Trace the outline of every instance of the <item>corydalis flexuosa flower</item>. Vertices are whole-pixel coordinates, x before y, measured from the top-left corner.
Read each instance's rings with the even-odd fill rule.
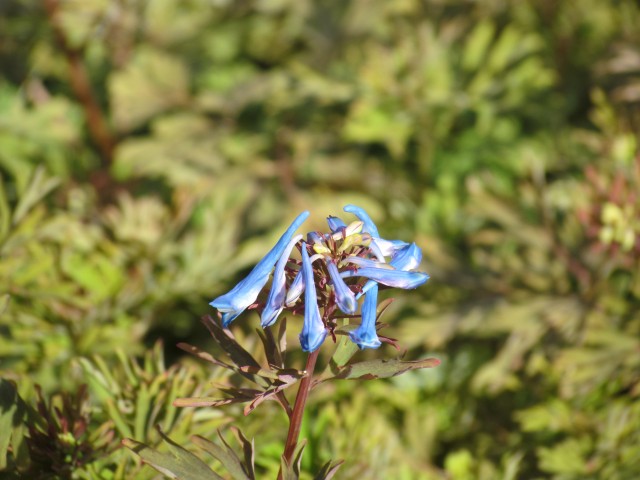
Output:
[[[277,243],[246,277],[229,292],[213,300],[210,304],[219,310],[225,327],[247,308],[252,307],[261,310],[261,323],[264,328],[273,324],[284,309],[294,314],[304,314],[304,319],[300,339],[303,350],[311,352],[320,347],[329,334],[334,338],[339,319],[361,319],[357,328],[350,327],[348,335],[360,348],[377,348],[382,344],[376,330],[377,312],[377,299],[379,286],[412,289],[424,284],[430,276],[417,270],[423,256],[417,244],[381,238],[375,224],[364,210],[354,205],[346,205],[344,211],[355,215],[359,219],[348,224],[338,217],[328,216],[329,233],[309,232],[304,242],[302,234],[295,236],[296,231],[309,215],[306,211],[297,217]],[[258,296],[267,283],[273,270],[273,281],[266,300],[257,302]],[[300,252],[300,261],[292,256],[294,248]],[[362,295],[364,299],[358,315],[358,300]]]

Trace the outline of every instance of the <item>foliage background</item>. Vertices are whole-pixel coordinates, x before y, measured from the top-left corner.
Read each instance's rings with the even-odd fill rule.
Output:
[[[257,443],[257,466],[264,478],[274,478],[285,435],[285,421],[270,403],[245,418],[238,407],[212,411],[173,408],[173,398],[206,392],[225,375],[177,353],[178,340],[209,346],[198,319],[211,299],[230,288],[267,249],[294,215],[305,208],[313,211],[309,227],[321,229],[323,218],[350,202],[368,209],[387,238],[414,239],[424,250],[424,269],[433,276],[427,287],[400,295],[385,317],[412,359],[433,354],[444,361],[438,369],[412,372],[391,381],[339,383],[317,390],[303,434],[309,441],[303,467],[312,473],[331,457],[347,459],[339,478],[380,479],[633,479],[640,470],[640,160],[640,5],[634,0],[353,0],[349,2],[298,0],[62,0],[6,0],[0,3],[0,376],[15,383],[26,403],[36,404],[35,383],[42,386],[45,398],[89,384],[86,442],[101,453],[74,468],[80,478],[152,478],[157,474],[117,446],[124,436],[157,444],[156,424],[187,448],[190,433],[213,438],[215,429],[234,421]],[[39,466],[21,439],[25,429],[15,425],[10,453],[0,464],[8,470]],[[234,329],[254,346],[256,320],[248,315]],[[394,355],[386,350],[359,355]]]

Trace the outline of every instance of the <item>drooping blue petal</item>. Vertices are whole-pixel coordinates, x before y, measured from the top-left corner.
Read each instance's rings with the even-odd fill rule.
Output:
[[[309,216],[309,212],[305,211],[297,217],[281,237],[277,243],[253,269],[246,278],[241,281],[230,291],[225,294],[214,299],[210,304],[222,313],[222,318],[223,326],[227,326],[250,305],[254,303],[260,291],[264,286],[268,280],[271,271],[276,261],[280,258],[295,232],[299,227]]]
[[[304,276],[305,288],[305,308],[303,328],[299,337],[303,352],[312,352],[321,346],[327,336],[327,331],[321,318],[317,301],[316,290],[313,278],[313,272],[306,248],[306,244],[303,241],[302,248],[302,271]]]
[[[418,268],[422,259],[422,250],[414,243],[411,244],[397,251],[391,259],[390,264],[397,269],[407,271],[412,271]]]
[[[367,213],[361,208],[354,205],[348,204],[343,209],[344,211],[353,214],[364,223],[364,231],[368,233],[373,237],[379,237],[378,229]]]
[[[305,290],[305,283],[302,268],[297,274],[288,290],[286,294],[285,303],[286,306],[289,307],[293,306],[298,299]],[[310,257],[310,263],[313,264],[317,260],[324,256],[320,254],[315,254]]]
[[[292,250],[296,243],[302,239],[302,235],[296,235],[289,243],[275,266],[271,290],[261,316],[261,324],[263,328],[272,325],[277,319],[284,307],[286,289],[285,268]]]
[[[374,238],[373,241],[384,256],[393,256],[399,251],[405,248],[409,245],[408,243],[400,240],[388,240],[381,238]]]
[[[332,233],[334,233],[341,229],[343,229],[347,226],[344,221],[337,217],[332,216],[328,216],[330,217],[327,217],[327,222]]]
[[[326,263],[335,293],[336,303],[342,312],[349,314],[355,313],[358,305],[354,294],[344,281],[340,276],[338,269],[334,262],[331,260],[327,260]]]
[[[362,268],[366,267],[375,268],[379,268],[394,269],[390,264],[377,262],[376,260],[366,258],[353,256],[345,259],[345,262],[351,263],[356,265]],[[378,284],[372,280],[368,280],[362,288],[360,292],[355,296],[356,300],[358,300],[370,290],[373,286]]]
[[[362,268],[366,267],[377,268],[384,268],[393,270],[394,269],[392,265],[387,263],[382,263],[372,259],[362,257],[353,256],[345,258],[344,262],[354,264]]]
[[[304,277],[302,270],[300,270],[297,274],[292,283],[286,294],[285,301],[285,305],[290,308],[296,302],[303,292],[305,288]]]
[[[407,289],[413,289],[423,284],[430,278],[428,274],[420,272],[408,272],[400,270],[370,267],[364,267],[355,271],[349,270],[340,273],[341,277],[346,278],[361,276],[375,281],[382,284],[393,287]]]
[[[363,303],[362,310],[362,320],[360,325],[356,330],[349,332],[349,336],[352,341],[357,344],[360,349],[371,348],[378,348],[381,344],[377,334],[375,325],[377,316],[377,305],[378,285],[374,282],[373,286],[368,292]]]
[[[313,231],[307,233],[307,242],[311,244],[316,243],[323,243],[324,239],[323,238],[318,232]]]
[[[378,239],[372,237],[371,243],[370,243],[369,247],[371,251],[381,263],[385,263],[385,256],[383,252],[380,248],[377,242]]]
[[[362,267],[385,268],[394,268],[398,270],[409,271],[414,271],[419,267],[422,257],[422,251],[414,242],[397,251],[395,255],[388,264],[382,264],[370,259],[359,257],[354,257],[345,259],[346,262],[352,263]],[[358,299],[369,291],[375,282],[370,279],[363,287],[360,293],[357,294],[356,299]]]

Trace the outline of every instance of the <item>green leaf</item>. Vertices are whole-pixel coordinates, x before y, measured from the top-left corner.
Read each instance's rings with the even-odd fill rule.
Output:
[[[151,117],[170,108],[185,104],[188,99],[188,89],[189,77],[188,72],[181,60],[176,57],[152,48],[143,46],[137,50],[132,61],[128,64],[124,70],[114,72],[109,79],[109,89],[114,121],[117,131],[128,131],[143,124]]]
[[[11,223],[11,211],[8,202],[6,194],[4,180],[0,174],[0,242],[5,238],[9,231]]]
[[[336,350],[335,350],[324,371],[320,376],[320,381],[331,378],[334,376],[348,363],[358,350],[357,345],[352,342],[348,336],[344,335],[338,340]],[[344,329],[346,327],[340,327]]]
[[[217,366],[235,371],[239,373],[242,371],[239,368],[233,365],[230,365],[217,359],[207,352],[202,351],[198,347],[188,344],[184,342],[177,343],[177,347],[197,357],[213,364]]]
[[[379,359],[360,362],[340,368],[334,376],[326,378],[321,378],[318,382],[334,379],[359,379],[368,380],[380,378],[387,378],[397,376],[411,370],[436,367],[441,363],[439,359],[433,358],[411,361],[403,361],[396,359]]]
[[[245,403],[253,400],[263,392],[259,390],[229,388],[227,389],[220,389],[232,396],[228,398],[206,397],[194,397],[178,398],[173,401],[173,405],[177,407],[218,407],[230,404],[239,403]]]
[[[170,478],[178,480],[225,480],[213,471],[201,460],[189,451],[178,445],[171,440],[158,429],[158,430],[164,441],[169,446],[169,453],[161,452],[146,445],[126,437],[122,442],[123,445],[131,450],[137,455],[146,463],[152,467]]]
[[[549,448],[544,447],[540,447],[536,450],[539,460],[539,464],[542,471],[558,474],[573,475],[573,478],[581,478],[587,472],[588,466],[587,457],[590,450],[590,447],[588,438],[581,437],[577,438],[570,438],[554,445]]]
[[[247,470],[240,459],[233,450],[227,443],[223,437],[221,432],[218,429],[218,435],[225,446],[220,446],[201,436],[197,435],[192,436],[191,439],[196,445],[204,450],[215,458],[220,461],[225,468],[231,475],[234,480],[250,480],[253,478],[248,475]]]
[[[495,27],[492,22],[485,20],[477,24],[467,40],[463,51],[462,62],[463,68],[470,72],[474,72],[486,57],[488,48],[495,34]]]
[[[306,440],[303,440],[296,445],[292,459],[290,463],[285,460],[284,456],[281,457],[281,466],[282,480],[299,480],[300,476],[300,466],[303,452],[306,445]]]
[[[218,324],[211,316],[207,315],[202,317],[202,321],[216,341],[238,367],[251,367],[255,371],[261,370],[260,364],[254,359],[252,355],[236,342],[230,331],[222,328]],[[240,374],[257,384],[268,389],[271,385],[270,381],[258,375],[250,373],[245,369],[240,371]]]
[[[0,297],[0,317],[3,315],[8,307],[10,299],[10,295],[9,294],[5,294]]]
[[[21,406],[21,400],[14,385],[6,379],[0,379],[0,470],[7,468],[7,455],[13,432],[15,426],[21,423],[24,416],[24,410]]]
[[[270,389],[256,396],[256,397],[250,404],[245,407],[244,412],[245,416],[252,412],[258,405],[276,395],[280,393],[280,392],[294,384],[295,382],[291,383],[286,383]]]
[[[26,189],[22,195],[15,209],[13,217],[13,223],[16,224],[20,222],[31,209],[60,183],[58,178],[47,178],[43,167],[36,168]]]
[[[325,464],[314,478],[314,480],[329,480],[333,478],[337,472],[340,467],[344,462],[343,459],[335,462],[330,461]]]
[[[281,350],[280,349],[280,339],[276,340],[273,334],[273,331],[271,327],[267,327],[262,329],[258,328],[256,330],[263,344],[266,357],[269,364],[280,369],[284,367],[284,362]],[[286,319],[282,320],[286,322]]]
[[[255,459],[255,451],[254,444],[253,440],[249,441],[241,431],[239,428],[231,426],[231,429],[235,435],[238,441],[241,445],[243,449],[244,457],[244,464],[247,469],[247,473],[251,478],[255,477],[254,467]]]

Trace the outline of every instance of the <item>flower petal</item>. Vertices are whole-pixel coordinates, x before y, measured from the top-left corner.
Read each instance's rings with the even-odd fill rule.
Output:
[[[306,248],[306,244],[302,242],[302,270],[304,277],[305,287],[305,308],[303,328],[299,337],[303,352],[312,352],[321,346],[327,336],[327,331],[321,318],[317,301],[316,290],[313,278],[313,271]]]
[[[391,259],[390,264],[397,269],[407,271],[412,271],[419,268],[422,258],[422,250],[414,243],[413,243],[397,251]]]
[[[346,278],[361,276],[375,281],[382,284],[393,287],[407,289],[412,289],[424,284],[429,278],[428,274],[420,272],[408,272],[400,270],[396,270],[383,268],[365,267],[355,271],[349,270],[340,273],[341,277]]]
[[[306,211],[298,216],[289,227],[276,244],[254,268],[251,272],[230,291],[225,294],[214,299],[210,304],[222,313],[222,318],[223,326],[227,326],[250,305],[254,303],[260,291],[264,286],[268,280],[271,271],[275,263],[281,256],[296,231],[303,222],[308,218],[310,212]]]
[[[378,229],[375,224],[368,215],[363,209],[354,205],[348,204],[343,209],[344,211],[353,214],[364,223],[364,231],[368,233],[373,237],[379,237]]]
[[[349,336],[352,341],[357,344],[360,349],[371,348],[378,348],[381,344],[376,331],[377,305],[378,285],[374,282],[366,296],[362,308],[362,320],[360,326],[355,330],[350,332]]]
[[[292,283],[286,294],[285,303],[286,306],[289,307],[293,306],[305,289],[304,276],[301,269],[297,274]]]
[[[393,270],[394,269],[392,265],[388,263],[382,263],[372,259],[361,257],[354,256],[350,256],[345,258],[342,263],[351,263],[356,265],[362,268],[366,267],[379,268],[389,269]]]
[[[334,262],[331,260],[327,260],[326,263],[333,285],[335,293],[336,302],[341,311],[348,314],[353,314],[357,309],[358,305],[354,294],[344,281],[340,276],[338,269]]]
[[[344,221],[337,217],[332,216],[328,216],[330,217],[327,217],[327,222],[332,233],[334,233],[342,229],[346,228],[347,225],[346,225]]]
[[[305,290],[305,286],[304,277],[302,268],[297,274],[287,292],[285,300],[285,305],[289,307],[293,306],[298,299]],[[310,257],[310,263],[313,264],[317,260],[324,257],[320,254],[316,254]]]
[[[311,244],[318,243],[323,243],[324,241],[323,236],[319,233],[315,231],[313,231],[307,233],[307,243]]]
[[[261,324],[263,328],[272,325],[277,319],[284,307],[286,289],[285,268],[292,250],[296,243],[302,239],[302,235],[297,235],[290,241],[275,267],[271,290],[264,308],[261,315]]]
[[[373,241],[384,256],[394,256],[398,251],[403,249],[409,245],[408,243],[400,240],[388,240],[381,238],[374,238]]]

